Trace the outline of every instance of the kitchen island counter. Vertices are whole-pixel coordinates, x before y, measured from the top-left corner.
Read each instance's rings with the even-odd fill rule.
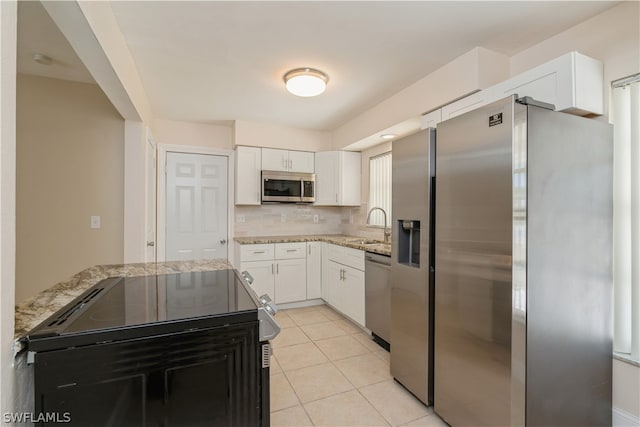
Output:
[[[36,326],[101,280],[111,277],[123,276],[128,277],[157,275],[196,271],[219,270],[233,268],[226,259],[216,259],[214,260],[162,262],[156,263],[145,263],[101,265],[88,268],[76,274],[70,278],[47,289],[19,304],[15,308],[15,352],[17,353],[22,347],[20,339]]]

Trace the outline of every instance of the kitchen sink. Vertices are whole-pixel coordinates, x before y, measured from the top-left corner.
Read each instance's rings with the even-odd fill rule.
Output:
[[[364,245],[370,245],[385,244],[385,242],[375,240],[357,239],[355,240],[349,240],[349,243]]]

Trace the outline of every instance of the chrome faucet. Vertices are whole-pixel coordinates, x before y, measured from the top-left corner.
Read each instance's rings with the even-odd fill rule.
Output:
[[[386,211],[382,208],[378,207],[374,207],[369,210],[367,217],[366,223],[369,225],[370,223],[370,219],[371,215],[374,210],[381,210],[384,216],[384,242],[389,244],[389,240],[391,233],[387,226],[387,215]]]

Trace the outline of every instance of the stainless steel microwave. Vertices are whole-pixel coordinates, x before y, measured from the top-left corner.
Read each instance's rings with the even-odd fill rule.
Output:
[[[315,174],[311,173],[301,173],[270,171],[262,171],[262,202],[307,203],[313,203],[315,200]]]

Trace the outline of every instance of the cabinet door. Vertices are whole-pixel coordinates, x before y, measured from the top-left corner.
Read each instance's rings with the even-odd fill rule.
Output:
[[[306,259],[307,273],[307,299],[322,298],[322,271],[321,242],[307,242],[307,255]]]
[[[238,146],[236,150],[235,185],[235,205],[261,205],[260,191],[261,181],[261,149],[257,147],[248,147]]]
[[[343,276],[340,294],[344,302],[342,311],[346,315],[364,327],[365,321],[365,303],[364,272],[343,265]]]
[[[261,158],[262,170],[275,171],[289,171],[288,150],[262,148]]]
[[[289,260],[276,260],[275,263],[275,302],[278,304],[306,300],[306,259],[291,259]]]
[[[357,152],[340,152],[340,169],[338,174],[339,178],[338,201],[340,206],[359,206],[361,201],[361,154]]]
[[[340,311],[344,311],[344,297],[342,287],[342,272],[343,266],[333,261],[328,261],[326,271],[326,280],[323,284],[323,291],[326,295],[325,301]],[[326,286],[326,294],[325,291],[325,284]]]
[[[315,171],[316,175],[315,188],[316,193],[315,200],[315,205],[320,206],[334,206],[338,205],[338,159],[337,152],[320,152],[315,154]]]
[[[240,271],[247,271],[255,279],[251,285],[257,295],[260,296],[267,293],[271,299],[274,300],[275,293],[274,288],[275,268],[274,261],[253,261],[249,262],[242,262],[241,265]]]
[[[288,155],[290,170],[292,172],[310,173],[314,173],[315,169],[314,158],[314,152],[296,151],[289,151]]]
[[[329,265],[330,267],[329,254],[329,243],[323,242],[321,245],[322,258],[321,265],[321,291],[322,299],[327,303],[331,304],[329,294],[330,284]]]

